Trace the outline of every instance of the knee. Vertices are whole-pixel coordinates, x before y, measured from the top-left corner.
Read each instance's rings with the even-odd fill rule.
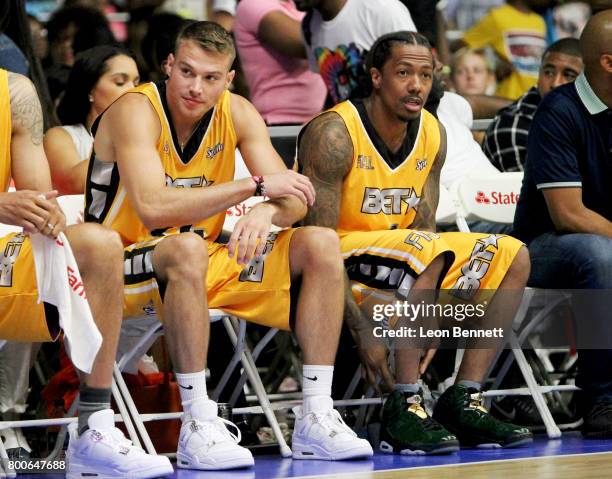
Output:
[[[295,234],[299,235],[296,247],[296,252],[304,269],[314,270],[328,274],[335,274],[339,275],[343,274],[343,263],[340,251],[340,242],[337,233],[333,230],[328,228],[314,227],[307,227],[299,229]]]
[[[612,288],[612,241],[602,236],[596,235],[585,235],[585,242],[580,249],[580,258],[576,265],[577,271],[577,277],[582,279],[584,284],[597,289],[602,288],[607,289]]]
[[[188,232],[166,238],[156,247],[153,258],[154,266],[157,275],[162,277],[170,281],[180,281],[195,284],[202,282],[208,268],[208,251],[206,241],[202,238],[194,233]]]
[[[509,269],[507,274],[513,278],[524,286],[526,285],[530,275],[531,267],[531,263],[528,249],[523,244],[520,248],[515,256]]]
[[[112,230],[96,223],[85,223],[69,227],[66,231],[66,235],[81,272],[88,267],[94,267],[115,268],[122,271],[123,257],[123,246],[119,234]]]

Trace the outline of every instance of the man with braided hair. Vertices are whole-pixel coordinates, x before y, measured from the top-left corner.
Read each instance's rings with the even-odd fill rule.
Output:
[[[294,0],[298,9],[307,13],[302,22],[302,33],[310,66],[312,70],[320,74],[327,88],[330,100],[335,104],[339,102],[362,94],[361,82],[364,72],[364,57],[376,39],[382,35],[393,31],[404,30],[417,31],[407,7],[397,0]]]
[[[455,384],[440,397],[432,419],[421,406],[422,395],[417,382],[432,356],[431,349],[420,363],[422,351],[412,345],[395,350],[396,376],[392,377],[387,366],[386,349],[380,342],[373,340],[374,324],[357,305],[367,296],[391,290],[400,297],[407,295],[412,305],[422,298],[435,298],[437,289],[447,289],[452,296],[479,298],[487,290],[521,290],[525,285],[529,270],[529,260],[526,248],[514,238],[501,235],[455,233],[435,234],[435,214],[439,193],[440,172],[446,156],[446,131],[434,116],[423,109],[432,85],[434,62],[429,42],[419,33],[403,31],[384,35],[375,42],[368,56],[367,68],[371,76],[372,93],[364,99],[343,102],[312,120],[299,137],[299,162],[304,174],[311,179],[317,194],[317,202],[309,208],[305,224],[332,227],[338,232],[349,285],[345,295],[345,319],[358,345],[367,379],[373,384],[379,375],[386,387],[394,389],[384,405],[380,450],[405,454],[456,452],[460,441],[463,446],[491,445],[509,447],[525,444],[533,439],[528,429],[496,421],[482,406],[481,384],[499,349],[470,338]],[[509,325],[518,306],[519,295],[495,295],[488,305],[486,316]]]

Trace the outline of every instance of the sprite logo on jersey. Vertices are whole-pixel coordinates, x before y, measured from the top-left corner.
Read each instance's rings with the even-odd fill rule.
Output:
[[[208,159],[212,159],[225,148],[223,143],[218,143],[213,147],[211,147],[207,149],[207,156],[206,156]]]
[[[416,209],[420,201],[420,197],[417,194],[414,188],[390,188],[386,189],[370,188],[365,188],[361,211],[362,213],[373,214],[383,213],[389,215],[407,214],[412,208]]]

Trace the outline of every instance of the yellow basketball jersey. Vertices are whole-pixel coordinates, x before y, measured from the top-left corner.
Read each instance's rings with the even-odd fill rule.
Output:
[[[56,337],[58,331],[51,331],[45,315],[43,304],[38,304],[38,296],[35,267],[31,244],[28,237],[20,233],[11,233],[0,239],[0,338],[18,341],[48,341]],[[0,186],[2,192],[8,191],[11,175],[11,153],[10,149],[12,132],[10,97],[7,71],[0,68]]]
[[[231,116],[230,100],[231,94],[225,91],[211,112],[204,116],[201,124],[196,128],[195,137],[200,129],[203,137],[194,152],[189,158],[181,157],[177,143],[174,139],[170,116],[161,95],[165,94],[162,88],[153,83],[146,83],[130,91],[145,95],[151,103],[159,117],[161,128],[161,133],[157,143],[157,150],[165,172],[167,186],[181,188],[206,187],[232,181],[234,176],[236,137]],[[150,231],[144,226],[128,198],[115,163],[104,163],[93,156],[89,167],[86,190],[86,220],[99,222],[119,232],[126,245],[141,242],[152,236],[159,236],[179,232],[193,231],[214,242],[220,233],[225,219],[225,211],[191,225],[170,225],[166,228]]]
[[[351,168],[343,181],[339,221],[337,229],[340,235],[357,231],[373,231],[409,228],[414,220],[426,181],[439,149],[440,143],[440,132],[438,121],[428,112],[423,110],[420,116],[418,133],[412,150],[400,164],[394,167],[390,166],[377,150],[368,134],[357,109],[350,101],[344,101],[330,110],[340,115],[346,125],[353,144],[353,158]]]
[[[8,83],[8,72],[0,68],[0,187],[2,192],[6,192],[9,186],[11,174],[11,169],[10,150],[12,126],[10,103],[10,93]]]

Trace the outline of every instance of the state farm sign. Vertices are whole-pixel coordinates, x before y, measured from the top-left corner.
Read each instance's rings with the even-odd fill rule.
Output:
[[[519,194],[512,192],[491,191],[487,192],[483,191],[477,191],[475,198],[476,203],[487,205],[517,205],[519,198]]]

